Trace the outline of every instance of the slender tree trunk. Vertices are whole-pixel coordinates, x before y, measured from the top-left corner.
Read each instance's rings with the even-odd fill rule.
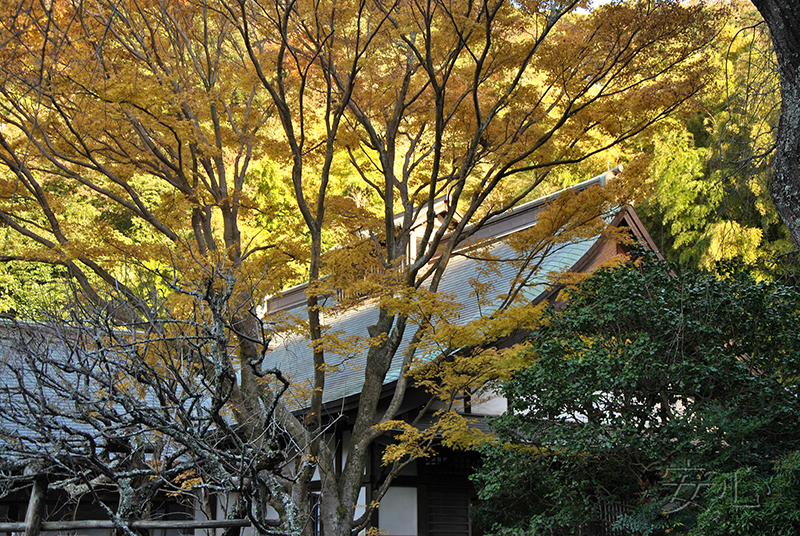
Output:
[[[775,162],[775,174],[771,194],[777,209],[788,228],[796,244],[800,245],[800,0],[752,0],[754,4],[764,18],[772,36],[781,78],[781,94],[782,100],[781,115],[778,129]]]

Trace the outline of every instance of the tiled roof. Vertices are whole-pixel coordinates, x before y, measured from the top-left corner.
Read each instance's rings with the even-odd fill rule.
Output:
[[[111,438],[125,438],[135,434],[142,443],[149,439],[148,428],[140,416],[144,412],[158,413],[164,408],[155,391],[142,383],[128,399],[129,406],[120,403],[116,395],[110,394],[112,385],[118,388],[125,383],[117,377],[124,369],[110,360],[128,360],[126,353],[73,342],[74,334],[70,327],[12,321],[0,321],[0,462],[10,459],[21,460],[38,450],[37,455],[56,457],[63,445],[92,444],[101,450]],[[101,406],[107,412],[101,417],[96,412]],[[10,437],[16,441],[6,441]]]
[[[2,435],[0,442],[0,460],[22,460],[15,447],[16,442],[7,442],[6,437],[24,438],[26,443],[37,444],[44,449],[48,443],[39,431],[43,425],[54,430],[72,429],[80,433],[92,434],[89,427],[70,418],[75,405],[66,395],[53,389],[53,384],[41,382],[36,372],[30,369],[27,359],[29,352],[43,355],[52,360],[65,360],[65,348],[52,339],[52,333],[42,325],[3,320],[0,324],[0,408],[0,428]],[[49,379],[56,383],[61,381],[74,386],[77,381],[77,376],[59,369],[48,368]],[[44,401],[52,406],[55,410],[49,415],[34,409],[36,404]],[[28,400],[37,398],[41,396],[41,400]]]
[[[461,304],[458,321],[462,326],[478,318],[492,313],[497,304],[480,308],[469,281],[474,278],[480,278],[480,266],[486,261],[473,251],[468,255],[456,253],[449,263],[439,287],[439,292],[448,294]],[[273,339],[274,348],[266,357],[265,366],[279,368],[299,389],[313,385],[314,370],[311,350],[307,338],[293,336],[283,340]],[[340,358],[341,363],[335,363],[336,358],[326,353],[326,359],[334,368],[326,378],[323,403],[332,403],[360,393],[363,385],[366,348],[354,348],[352,355]],[[550,252],[543,260],[534,280],[527,281],[523,292],[525,298],[532,301],[547,289],[547,277],[549,273],[573,267],[596,242],[597,238],[573,243],[566,243]],[[538,212],[555,194],[521,206],[500,217],[490,221],[482,228],[478,238],[501,237],[531,227],[536,221]],[[341,338],[356,336],[366,337],[368,327],[376,323],[378,316],[377,304],[368,302],[356,308],[322,319],[330,329],[339,332]],[[513,263],[493,260],[497,265],[491,276],[496,296],[505,293],[516,274]],[[386,377],[385,384],[398,380],[402,363],[402,357],[416,326],[407,325],[404,338]],[[513,254],[512,248],[501,240],[488,247],[493,259],[509,259]],[[304,317],[304,301],[282,311]],[[606,175],[601,175],[574,187],[581,189],[604,181]]]

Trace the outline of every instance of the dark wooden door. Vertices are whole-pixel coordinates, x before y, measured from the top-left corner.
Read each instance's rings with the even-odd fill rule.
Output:
[[[427,536],[470,536],[470,520],[469,516],[470,488],[463,486],[453,486],[443,483],[427,486]]]

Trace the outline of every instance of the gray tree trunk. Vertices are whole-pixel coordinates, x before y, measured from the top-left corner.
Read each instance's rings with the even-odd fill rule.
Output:
[[[770,31],[774,45],[781,78],[781,91],[782,105],[777,137],[775,160],[775,174],[771,192],[772,198],[780,215],[787,226],[796,244],[800,245],[800,40],[800,0],[751,0],[764,18]]]

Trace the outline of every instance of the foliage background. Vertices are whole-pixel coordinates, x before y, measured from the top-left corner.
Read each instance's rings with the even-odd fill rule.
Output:
[[[780,270],[773,266],[776,258],[794,250],[795,246],[771,199],[774,153],[781,98],[778,69],[769,33],[761,17],[750,2],[732,2],[725,26],[715,40],[715,52],[709,60],[715,72],[714,81],[706,87],[691,113],[675,116],[640,142],[644,180],[646,185],[637,210],[660,249],[668,258],[690,267],[711,269],[716,261],[740,256],[758,269],[762,276],[776,276]]]

